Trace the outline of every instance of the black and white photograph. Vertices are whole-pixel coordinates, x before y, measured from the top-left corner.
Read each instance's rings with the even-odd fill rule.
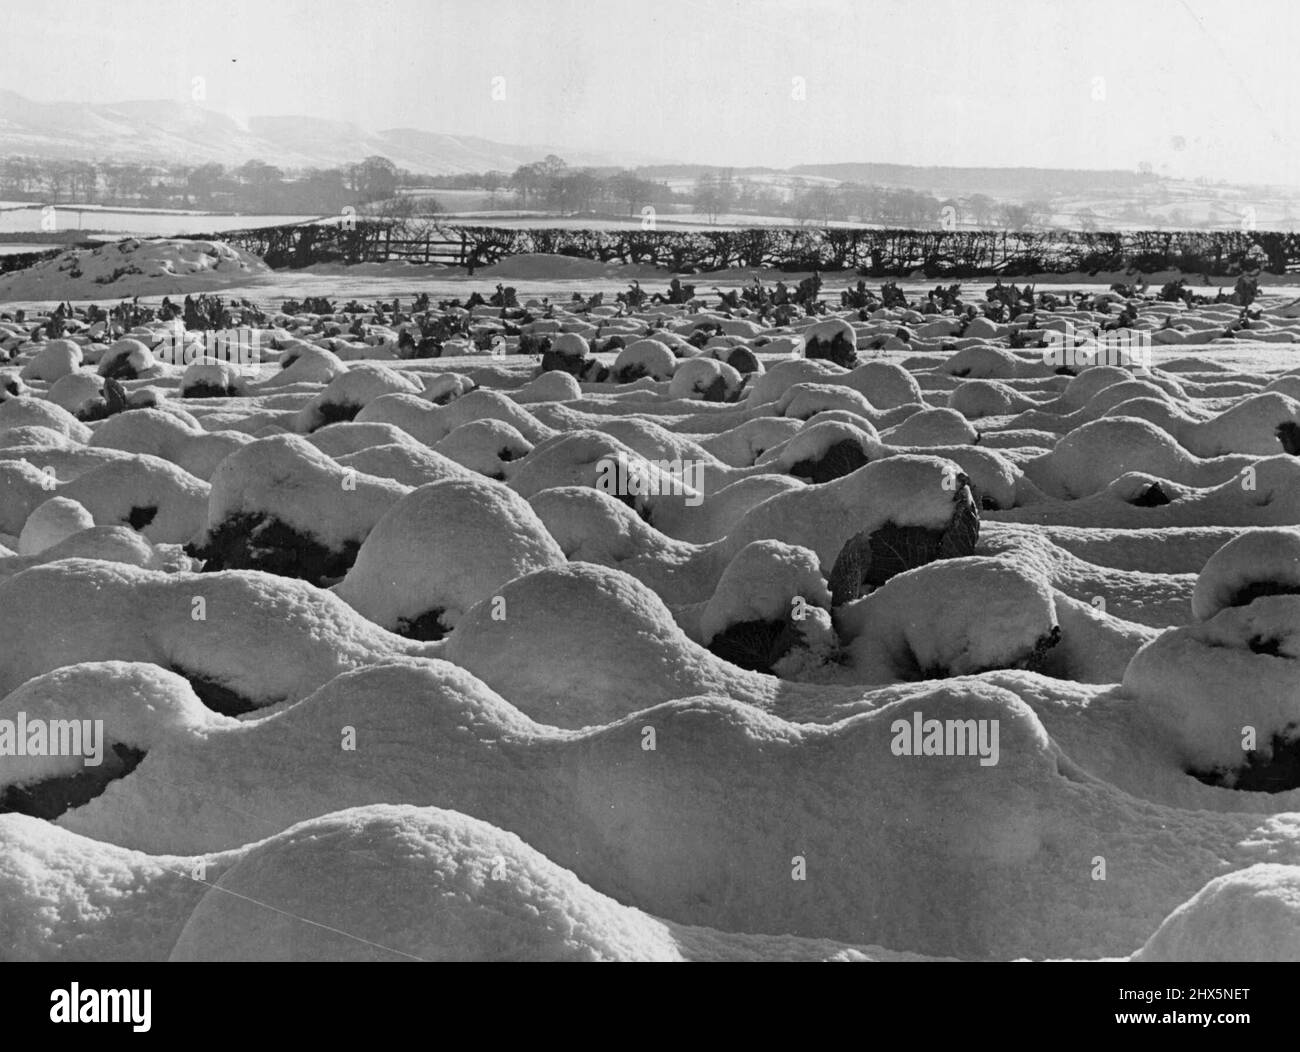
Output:
[[[876,962],[869,979],[953,984],[1001,961],[1044,990],[1105,973],[1089,1009],[1111,1029],[1252,1032],[1266,1009],[1229,967],[1300,961],[1300,90],[1290,57],[1300,39],[1300,6],[1278,0],[4,0],[0,73],[0,960],[49,977],[41,1018],[146,1033],[163,994],[127,967],[202,963]],[[1121,964],[1203,965],[1198,986]]]

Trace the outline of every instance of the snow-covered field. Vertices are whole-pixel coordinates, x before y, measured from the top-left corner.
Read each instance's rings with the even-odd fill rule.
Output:
[[[510,259],[471,278],[432,268],[371,267],[274,274],[221,243],[151,242],[67,256],[0,282],[0,958],[25,959],[572,959],[576,960],[1293,959],[1300,955],[1300,388],[1296,291],[1268,286],[1254,304],[1166,302],[1059,282],[999,311],[981,283],[932,308],[912,281],[903,304],[840,306],[841,279],[820,290],[825,312],[727,302],[749,274],[696,276],[690,303],[615,302],[633,278],[662,293],[667,277],[627,268]],[[188,328],[157,316],[163,295],[217,291],[225,302],[192,304]],[[500,281],[517,289],[517,304],[481,303]]]
[[[317,217],[301,215],[253,215],[145,208],[118,208],[95,205],[58,204],[50,207],[15,202],[0,202],[0,235],[39,231],[80,229],[112,232],[120,236],[177,236],[259,228],[303,222]]]

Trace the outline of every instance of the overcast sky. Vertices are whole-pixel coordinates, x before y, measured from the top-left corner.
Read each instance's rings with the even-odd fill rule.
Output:
[[[1300,185],[1300,89],[1292,66],[1300,32],[1300,1],[1283,0],[534,0],[0,0],[9,47],[0,69],[0,85],[41,101],[189,100],[193,76],[206,78],[206,107],[239,114],[301,114],[352,121],[376,129],[406,126],[480,136],[508,143],[546,143],[712,164],[782,166],[843,161],[1136,169],[1143,161],[1170,175]]]

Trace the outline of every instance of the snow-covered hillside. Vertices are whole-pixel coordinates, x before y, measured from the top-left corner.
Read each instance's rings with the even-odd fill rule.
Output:
[[[0,153],[77,160],[99,157],[155,163],[171,160],[193,165],[208,162],[235,165],[254,159],[293,168],[330,167],[357,163],[365,157],[380,155],[409,170],[431,174],[509,170],[559,152],[574,165],[599,166],[654,163],[655,158],[633,154],[610,154],[542,144],[504,144],[477,137],[433,132],[410,128],[368,129],[352,123],[300,116],[254,116],[238,120],[216,108],[188,101],[147,100],[112,103],[38,102],[8,90],[0,90]]]

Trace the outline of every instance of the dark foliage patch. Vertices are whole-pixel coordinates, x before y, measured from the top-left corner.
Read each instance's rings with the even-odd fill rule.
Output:
[[[593,359],[584,369],[582,374],[579,378],[580,382],[593,383],[606,383],[610,378],[610,369],[598,361]]]
[[[93,401],[74,414],[78,420],[88,423],[102,420],[130,408],[126,391],[117,380],[109,378],[103,381],[102,397]]]
[[[131,773],[146,756],[146,751],[118,742],[105,750],[102,763],[95,767],[85,767],[80,773],[46,779],[26,785],[12,785],[0,790],[0,813],[19,813],[46,820],[56,819],[68,810],[81,806],[102,794],[110,783]]]
[[[218,681],[178,666],[172,666],[171,671],[187,680],[198,698],[208,708],[217,713],[228,716],[237,716],[265,707],[227,687]]]
[[[722,376],[718,376],[706,387],[701,392],[704,401],[715,402],[725,402],[728,398],[728,393],[725,380]]]
[[[590,360],[586,358],[555,352],[548,349],[542,355],[541,366],[542,372],[554,370],[567,372],[579,379],[583,376],[584,371]]]
[[[363,407],[356,403],[339,403],[327,402],[319,405],[318,410],[320,422],[313,430],[335,423],[353,421]]]
[[[1148,508],[1163,506],[1172,503],[1172,499],[1157,481],[1147,487],[1136,497],[1129,501],[1132,506]]]
[[[154,521],[158,510],[157,506],[133,506],[127,518],[128,524],[137,531],[143,530]]]
[[[1258,598],[1280,595],[1295,595],[1300,594],[1300,587],[1272,581],[1256,581],[1244,586],[1232,595],[1226,605],[1230,607],[1236,607],[1248,605]]]
[[[544,355],[550,352],[553,342],[549,336],[540,336],[529,333],[524,333],[519,336],[517,353],[525,355]]]
[[[103,375],[107,379],[120,380],[133,380],[138,379],[138,373],[129,360],[129,355],[121,354],[110,362]]]
[[[1281,657],[1281,640],[1277,637],[1266,637],[1259,634],[1249,639],[1248,646],[1252,653],[1276,657]]]
[[[180,394],[182,398],[214,398],[235,397],[238,393],[234,388],[207,382],[197,382],[182,388]]]
[[[816,484],[827,482],[848,474],[869,462],[867,457],[858,443],[847,438],[830,446],[819,460],[807,459],[799,462],[791,467],[790,474],[796,477],[805,478]]]
[[[1297,725],[1289,724],[1283,732],[1272,735],[1272,754],[1266,761],[1258,750],[1245,752],[1245,763],[1233,768],[1217,768],[1206,770],[1188,769],[1187,773],[1204,784],[1221,788],[1252,792],[1277,793],[1300,788],[1300,736],[1296,736]]]
[[[1039,638],[1029,656],[1016,666],[1026,670],[1046,675],[1050,674],[1047,669],[1052,657],[1051,652],[1061,640],[1061,630],[1059,626],[1053,626],[1050,632]]]
[[[750,349],[738,347],[730,351],[725,362],[743,375],[754,373],[758,371],[760,363],[758,358]]]
[[[207,543],[186,545],[185,550],[191,557],[204,560],[203,572],[237,569],[258,570],[282,576],[306,580],[318,586],[344,575],[353,564],[360,546],[357,541],[347,541],[339,551],[331,550],[314,538],[298,531],[272,516],[244,513],[227,519],[211,532]]]
[[[1285,453],[1289,455],[1300,455],[1300,426],[1291,421],[1285,421],[1277,426],[1275,433],[1282,445]]]
[[[857,599],[869,588],[878,587],[897,574],[941,559],[973,555],[979,532],[979,510],[962,487],[966,484],[966,476],[959,476],[958,498],[952,519],[943,529],[914,526],[901,526],[888,522],[873,532],[864,531],[850,538],[835,561],[828,582],[836,606]]]
[[[412,619],[403,618],[393,630],[398,635],[418,641],[436,641],[444,638],[450,630],[442,624],[441,619],[444,609],[436,608],[425,612]]]
[[[614,382],[622,384],[631,383],[639,379],[649,376],[649,372],[641,362],[633,362],[613,371],[612,375]]]
[[[771,674],[773,665],[799,641],[799,634],[791,622],[787,619],[777,621],[751,620],[731,625],[708,644],[708,649],[722,659],[748,670]]]
[[[432,337],[422,337],[419,342],[412,349],[409,356],[413,359],[430,359],[440,357],[442,353],[442,344]]]
[[[804,355],[810,359],[824,359],[846,368],[853,368],[858,364],[856,345],[845,338],[842,333],[838,333],[829,343],[815,338],[807,342]]]
[[[1054,626],[1051,630],[1038,638],[1028,654],[1008,664],[996,664],[966,671],[962,675],[977,675],[985,672],[1018,669],[1049,675],[1055,674],[1050,669],[1053,650],[1061,640],[1060,626]],[[903,679],[916,680],[946,679],[954,674],[951,669],[943,666],[933,666],[922,668],[912,655],[901,670]]]
[[[91,423],[106,419],[111,415],[107,402],[100,397],[88,403],[78,410],[74,415],[77,420],[86,423]]]

